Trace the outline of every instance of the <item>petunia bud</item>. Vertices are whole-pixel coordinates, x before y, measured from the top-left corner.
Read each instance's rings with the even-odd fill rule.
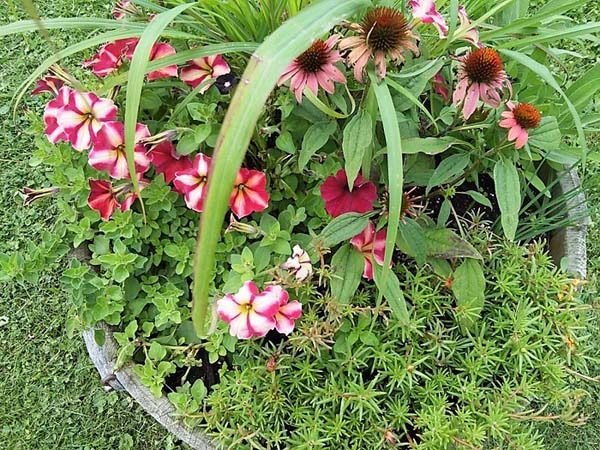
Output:
[[[257,235],[261,233],[260,229],[250,224],[241,222],[237,220],[233,214],[230,214],[230,221],[229,225],[226,230],[226,233],[228,233],[236,231],[244,234]]]
[[[45,188],[36,190],[26,187],[24,187],[21,192],[21,195],[24,200],[24,205],[27,206],[31,205],[35,201],[46,197],[50,197],[58,193],[60,189],[56,187]]]

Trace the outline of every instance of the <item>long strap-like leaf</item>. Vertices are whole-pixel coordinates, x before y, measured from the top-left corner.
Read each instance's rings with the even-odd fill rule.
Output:
[[[143,203],[140,195],[139,184],[136,174],[135,165],[135,134],[144,79],[152,48],[162,32],[174,18],[186,9],[194,4],[184,4],[159,14],[147,26],[142,34],[134,52],[131,63],[128,78],[124,124],[125,130],[125,149],[130,176],[133,184],[134,191],[137,193],[143,207]]]
[[[384,130],[387,148],[389,205],[388,225],[383,269],[380,284],[386,286],[389,271],[398,233],[401,212],[403,193],[403,157],[401,136],[396,112],[388,86],[385,80],[379,84],[373,72],[369,72],[371,82],[376,97]]]
[[[204,207],[194,261],[193,303],[192,318],[198,335],[204,335],[210,284],[214,274],[215,253],[228,203],[236,174],[241,165],[258,119],[268,98],[280,75],[296,56],[309,47],[312,41],[330,30],[333,25],[370,4],[368,0],[325,0],[310,6],[284,24],[270,36],[266,40],[252,57],[233,98],[230,107],[224,120],[217,144],[211,172],[206,201]]]

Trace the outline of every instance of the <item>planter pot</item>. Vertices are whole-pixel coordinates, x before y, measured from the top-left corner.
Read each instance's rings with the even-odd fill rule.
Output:
[[[199,430],[188,430],[177,417],[175,409],[164,395],[158,399],[152,395],[149,389],[142,384],[138,376],[134,373],[132,363],[128,364],[114,372],[116,366],[117,344],[113,337],[111,330],[105,326],[98,326],[105,330],[105,344],[100,347],[94,340],[94,330],[89,330],[83,333],[88,352],[102,379],[103,384],[109,388],[126,391],[153,417],[163,426],[178,438],[196,450],[214,450],[215,448],[210,439]],[[552,237],[549,245],[551,253],[557,265],[566,263],[567,270],[575,276],[584,279],[586,275],[587,254],[586,249],[586,239],[588,223],[585,195],[581,193],[567,201],[567,205],[569,216],[577,220],[576,225],[557,231]],[[581,185],[576,171],[561,173],[554,195],[570,192]]]

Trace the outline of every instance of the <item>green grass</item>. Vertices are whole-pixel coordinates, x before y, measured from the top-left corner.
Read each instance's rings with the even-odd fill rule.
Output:
[[[59,284],[60,267],[48,269],[37,286],[0,283],[0,316],[9,319],[7,324],[0,318],[0,449],[14,450],[87,449],[136,449],[145,450],[182,448],[124,393],[105,393],[100,385],[98,376],[88,359],[82,340],[67,338],[63,323],[69,309],[69,299],[64,297]],[[0,219],[0,252],[22,250],[26,244],[38,240],[41,232],[52,227],[55,212],[51,202],[44,202],[25,209],[16,192],[23,186],[44,186],[43,166],[31,168],[28,161],[32,150],[32,137],[26,134],[27,124],[24,113],[20,113],[16,123],[12,121],[9,105],[10,97],[20,82],[50,51],[43,38],[35,34],[2,39],[0,47]],[[578,427],[552,423],[539,425],[549,448],[559,450],[598,450],[600,444],[600,384],[582,402],[582,413],[590,417],[586,425]],[[41,0],[36,2],[44,17],[107,16],[112,2],[97,0]],[[600,271],[600,227],[592,226],[589,238],[591,282],[587,292],[591,299],[595,299]],[[51,33],[56,45],[61,48],[86,36],[70,31],[66,33]],[[599,61],[599,47],[585,42],[575,48],[586,56],[588,64]],[[600,5],[576,11],[576,20],[600,20]],[[14,11],[3,2],[0,12],[0,23],[5,24],[24,15],[15,16]],[[600,165],[595,165],[587,182],[592,190],[600,185]],[[26,100],[25,108],[41,114],[42,100]],[[591,136],[590,148],[598,152],[600,146],[600,136]],[[600,321],[595,317],[595,334],[591,339],[600,343]],[[570,66],[574,77],[583,65],[576,59]],[[600,376],[600,368],[592,363],[592,376]],[[593,217],[594,221],[600,223],[600,217]]]
[[[122,393],[106,393],[100,384],[99,376],[88,359],[82,339],[71,339],[66,336],[64,326],[70,303],[60,288],[58,268],[48,268],[37,286],[21,286],[15,283],[0,284],[0,318],[0,325],[0,341],[0,449],[17,450],[92,449],[96,450],[135,449],[153,450],[182,448],[128,396]],[[55,210],[49,200],[25,209],[17,193],[23,186],[41,187],[45,185],[44,166],[33,168],[28,165],[32,149],[32,136],[26,134],[27,122],[22,112],[14,123],[8,106],[12,93],[22,80],[50,51],[45,40],[36,33],[0,40],[0,225],[0,252],[9,252],[21,249],[29,242],[36,242],[42,230],[52,228]],[[43,17],[70,17],[80,15],[107,16],[112,2],[71,0],[36,1]],[[51,34],[58,48],[74,43],[86,35],[70,32]],[[18,19],[3,1],[0,10],[0,23],[4,24]],[[24,108],[40,113],[44,99],[25,101]]]

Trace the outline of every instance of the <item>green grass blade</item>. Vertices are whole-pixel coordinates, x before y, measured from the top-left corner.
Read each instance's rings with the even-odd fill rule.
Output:
[[[143,30],[145,24],[120,21],[109,19],[95,18],[56,18],[40,20],[41,25],[47,30],[54,29],[59,29],[63,30],[70,29],[104,29],[120,29],[124,30],[137,29]],[[4,25],[0,27],[0,37],[16,34],[32,32],[39,30],[36,20],[23,20]]]
[[[280,75],[296,56],[309,47],[314,39],[321,36],[342,20],[371,3],[367,0],[347,0],[343,2],[336,0],[325,0],[310,6],[288,21],[270,35],[252,57],[233,98],[229,109],[222,126],[213,161],[205,206],[206,213],[202,215],[194,262],[193,302],[192,317],[198,335],[204,335],[208,305],[209,291],[215,260],[215,252],[221,231],[228,201],[236,174],[241,165],[259,116]]]
[[[498,46],[501,48],[521,48],[523,47],[556,41],[563,39],[579,37],[579,36],[592,34],[600,32],[600,22],[593,22],[580,25],[563,30],[559,30],[549,33],[545,33],[519,39],[512,39]]]
[[[557,92],[564,100],[568,109],[572,116],[577,130],[579,143],[582,149],[582,159],[584,166],[586,159],[588,149],[585,135],[580,117],[571,101],[560,86],[548,68],[526,55],[522,53],[506,49],[499,49],[500,52],[505,55],[526,67],[535,73]]]
[[[155,43],[163,31],[173,19],[186,9],[193,5],[191,3],[181,5],[177,7],[159,14],[149,23],[143,32],[137,45],[133,55],[128,76],[125,113],[124,121],[125,133],[125,149],[129,171],[133,185],[134,191],[137,193],[143,208],[143,202],[140,194],[139,183],[136,175],[134,155],[135,149],[135,133],[139,110],[141,95],[146,71],[152,48]]]
[[[398,233],[403,195],[403,160],[401,136],[396,112],[386,80],[378,84],[374,74],[370,71],[371,84],[374,91],[383,125],[387,148],[388,170],[389,204],[388,226],[384,261],[381,282],[381,286],[386,286],[387,278]]]
[[[427,108],[423,105],[421,101],[417,98],[407,89],[403,86],[396,82],[390,79],[387,79],[386,82],[388,85],[405,97],[421,110],[427,117],[435,128],[437,133],[439,133],[439,129],[436,121]]]

